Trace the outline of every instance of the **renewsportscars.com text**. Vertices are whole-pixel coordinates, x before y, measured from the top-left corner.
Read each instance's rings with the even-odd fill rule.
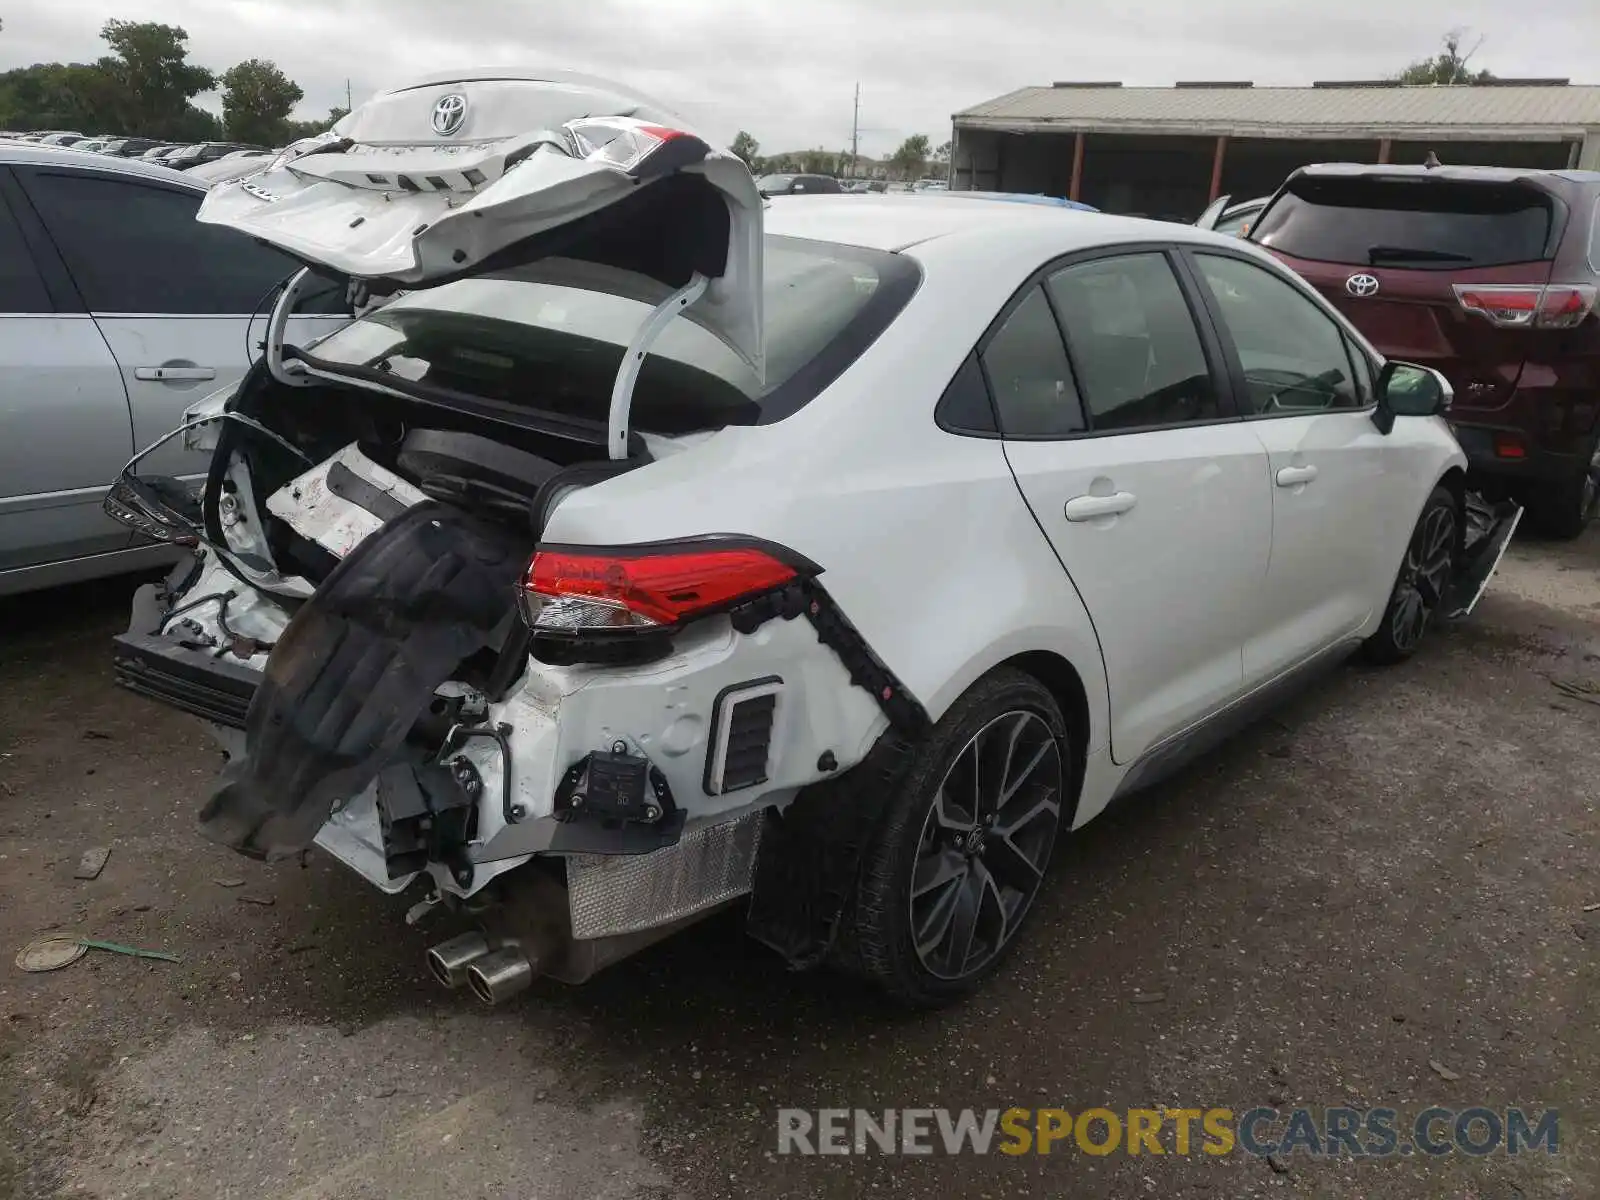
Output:
[[[1061,1108],[959,1109],[779,1109],[776,1148],[779,1154],[821,1155],[902,1154],[1043,1154],[1220,1156],[1233,1154],[1373,1157],[1558,1153],[1560,1117],[1556,1110],[1474,1107],[1458,1110],[1434,1106],[1409,1114],[1386,1108],[1271,1109],[1179,1108],[1113,1110],[1099,1106],[1075,1112]]]

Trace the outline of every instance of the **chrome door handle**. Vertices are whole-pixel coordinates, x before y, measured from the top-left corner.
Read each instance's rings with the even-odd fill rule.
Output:
[[[1318,468],[1312,464],[1303,466],[1281,468],[1276,475],[1276,482],[1278,487],[1291,487],[1301,484],[1308,483],[1316,479],[1318,475]]]
[[[182,381],[202,381],[215,379],[217,371],[213,368],[193,366],[162,366],[135,368],[135,378],[139,380],[171,382]]]
[[[1067,520],[1073,522],[1085,522],[1101,517],[1126,513],[1136,505],[1136,495],[1126,492],[1118,492],[1107,496],[1085,495],[1075,497],[1067,501],[1064,508],[1064,514]]]

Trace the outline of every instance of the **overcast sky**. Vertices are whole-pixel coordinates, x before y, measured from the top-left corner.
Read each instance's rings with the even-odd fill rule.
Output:
[[[555,65],[624,79],[684,112],[722,142],[742,127],[768,151],[848,145],[854,84],[861,82],[861,152],[882,156],[909,133],[927,133],[936,145],[948,138],[951,112],[1022,86],[1076,78],[1161,86],[1177,79],[1249,79],[1261,84],[1305,84],[1315,79],[1380,77],[1436,50],[1444,30],[1465,25],[1485,41],[1474,62],[1503,75],[1569,77],[1600,84],[1600,4],[1593,0],[1116,0],[1102,12],[1068,0],[118,0],[11,0],[0,12],[0,70],[41,61],[89,61],[105,52],[97,31],[109,17],[177,23],[189,31],[192,60],[219,70],[251,56],[271,58],[305,89],[304,117],[344,102],[347,77],[356,99],[413,74],[460,65]]]

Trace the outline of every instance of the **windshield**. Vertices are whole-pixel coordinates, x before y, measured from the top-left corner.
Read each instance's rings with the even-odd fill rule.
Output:
[[[449,391],[601,423],[607,420],[611,388],[625,349],[659,297],[637,298],[638,277],[568,260],[548,259],[514,270],[466,278],[400,296],[316,343],[309,353],[316,363],[365,368],[423,388]],[[663,435],[777,420],[796,410],[841,373],[902,308],[920,277],[914,262],[904,256],[815,241],[767,236],[764,253],[765,382],[724,343],[688,318],[672,321],[655,342],[635,387],[630,423],[638,428]]]
[[[1365,177],[1339,178],[1304,177],[1293,182],[1287,192],[1255,223],[1250,239],[1295,258],[1364,266],[1398,266],[1410,269],[1455,269],[1531,262],[1546,258],[1552,219],[1551,201],[1543,194],[1522,184],[1415,178]]]

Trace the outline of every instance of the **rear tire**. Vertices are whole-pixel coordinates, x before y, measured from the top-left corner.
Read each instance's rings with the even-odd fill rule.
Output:
[[[926,1008],[950,1003],[974,991],[1007,955],[1037,898],[1067,804],[1071,757],[1065,722],[1051,693],[1032,676],[1006,668],[983,678],[962,696],[922,743],[917,763],[888,807],[878,831],[864,852],[861,874],[848,916],[852,967],[905,1005]]]
[[[1378,664],[1394,664],[1411,657],[1419,646],[1450,583],[1461,535],[1457,500],[1449,490],[1440,486],[1434,488],[1424,505],[1406,549],[1398,576],[1378,629],[1362,646],[1364,657]]]
[[[1528,499],[1529,514],[1540,531],[1548,536],[1563,540],[1572,540],[1582,535],[1594,519],[1600,507],[1600,441],[1591,449],[1591,458],[1585,470],[1570,478],[1545,484]]]

